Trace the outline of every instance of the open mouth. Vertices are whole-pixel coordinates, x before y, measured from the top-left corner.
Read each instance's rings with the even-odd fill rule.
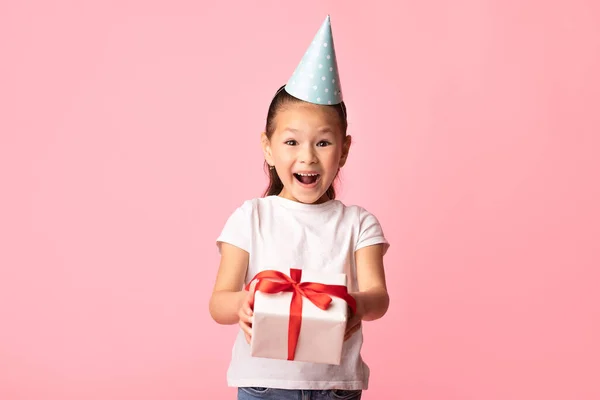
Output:
[[[293,173],[294,177],[301,183],[305,185],[310,185],[316,183],[320,176],[319,174],[315,173]]]

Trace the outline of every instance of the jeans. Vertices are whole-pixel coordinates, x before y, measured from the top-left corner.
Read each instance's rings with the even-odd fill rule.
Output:
[[[330,390],[292,390],[256,387],[239,387],[237,400],[257,400],[261,399],[270,400],[360,400],[362,395],[362,390],[340,390],[336,389]]]

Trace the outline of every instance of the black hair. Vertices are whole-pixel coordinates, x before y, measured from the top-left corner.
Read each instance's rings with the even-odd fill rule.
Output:
[[[268,111],[265,130],[267,138],[270,140],[275,130],[275,119],[276,115],[286,104],[302,102],[304,101],[291,95],[285,91],[285,85],[280,87],[271,102]],[[283,189],[283,184],[275,169],[269,169],[269,166],[265,160],[264,166],[269,176],[269,184],[263,196],[278,195]],[[333,105],[328,105],[325,107],[331,107],[336,110],[339,117],[342,135],[344,139],[347,134],[347,126],[348,128],[346,109],[344,102]],[[326,192],[327,197],[331,200],[335,199],[335,190],[332,184]]]

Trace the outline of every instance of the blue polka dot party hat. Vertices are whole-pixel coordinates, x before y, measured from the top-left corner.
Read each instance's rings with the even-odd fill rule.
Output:
[[[317,32],[303,57],[285,86],[285,90],[291,95],[304,101],[316,104],[325,105],[331,105],[341,103],[343,99],[331,26],[330,17],[328,14],[325,20]]]

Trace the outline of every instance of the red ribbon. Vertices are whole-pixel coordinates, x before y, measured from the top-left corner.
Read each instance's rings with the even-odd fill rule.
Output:
[[[272,294],[283,292],[292,292],[292,297],[290,307],[290,312],[288,334],[288,360],[293,360],[300,332],[302,317],[302,297],[305,297],[322,310],[326,310],[331,302],[331,296],[339,297],[346,301],[352,311],[356,313],[356,301],[347,291],[347,287],[342,285],[330,285],[312,282],[301,282],[302,270],[291,268],[289,276],[279,271],[269,270],[259,272],[246,287],[248,291],[253,280],[258,280],[254,290]]]

